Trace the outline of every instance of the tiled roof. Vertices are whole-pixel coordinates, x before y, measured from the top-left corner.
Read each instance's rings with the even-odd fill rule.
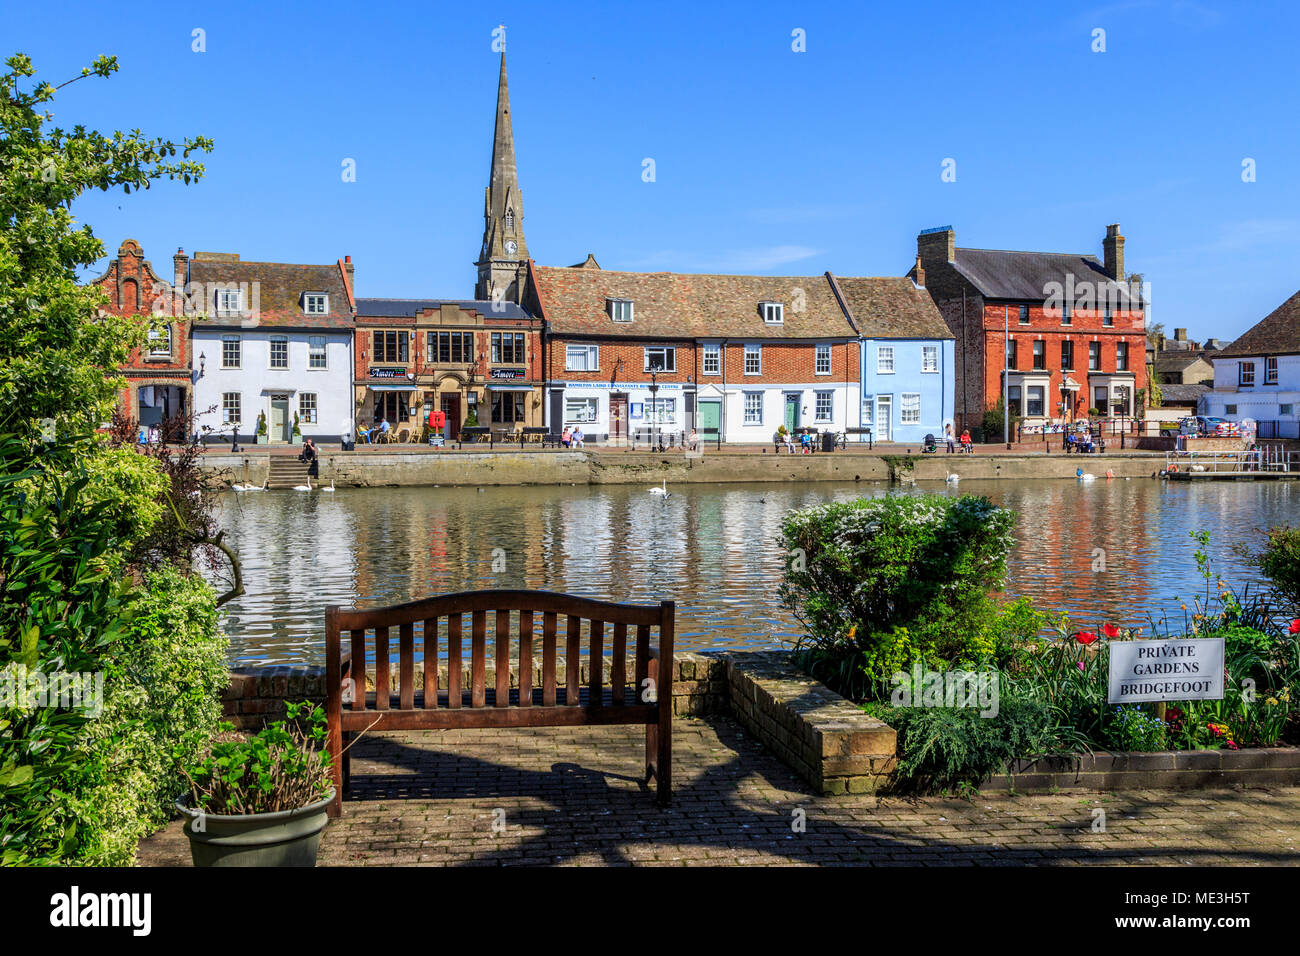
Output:
[[[222,283],[249,284],[250,290],[244,307],[251,309],[256,298],[257,313],[251,316],[218,314],[216,310],[215,289],[205,289],[206,302],[201,306],[205,314],[195,320],[195,327],[351,329],[354,325],[348,292],[338,264],[319,265],[240,261],[233,257],[201,258],[197,255],[189,262],[189,281],[206,287]],[[303,312],[303,294],[308,292],[327,293],[330,311],[324,315],[308,315]],[[257,282],[256,297],[250,289]]]
[[[1165,403],[1194,404],[1200,396],[1211,390],[1209,386],[1197,384],[1168,384],[1159,386]]]
[[[850,315],[862,336],[869,338],[908,338],[949,339],[954,338],[929,294],[907,278],[834,277],[833,280],[841,291]]]
[[[1075,283],[1088,282],[1100,287],[1113,282],[1096,256],[1084,255],[959,248],[955,252],[955,268],[988,298],[1036,301],[1047,299],[1046,286],[1053,282],[1064,285],[1067,275],[1073,274]],[[1118,284],[1116,301],[1127,309],[1127,285]]]
[[[695,274],[625,272],[588,268],[534,267],[534,275],[545,314],[554,333],[643,338],[847,338],[856,336],[836,299],[827,276],[780,277]],[[633,300],[633,322],[614,322],[607,311],[607,298]],[[759,304],[767,300],[784,304],[784,322],[770,325],[764,321]]]
[[[1206,351],[1200,351],[1165,350],[1155,352],[1154,364],[1157,371],[1164,373],[1181,372],[1193,364],[1199,359],[1204,359],[1208,364],[1218,353],[1212,350]]]
[[[357,300],[357,317],[362,318],[410,317],[426,309],[436,310],[445,304],[455,305],[465,311],[474,311],[481,315],[511,319],[530,318],[530,314],[516,303],[504,301],[499,304],[489,300],[361,298]],[[493,311],[498,305],[500,311]]]
[[[1297,292],[1271,313],[1220,352],[1215,354],[1214,358],[1300,353],[1300,292]]]

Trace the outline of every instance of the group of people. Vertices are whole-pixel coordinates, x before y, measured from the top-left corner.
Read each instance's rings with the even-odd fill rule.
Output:
[[[561,434],[560,442],[562,447],[567,448],[584,448],[585,436],[580,425],[571,427],[566,425]]]
[[[947,454],[957,452],[957,444],[960,443],[960,449],[961,453],[973,454],[973,442],[968,428],[963,428],[959,437],[955,436],[952,424],[945,424],[945,437]]]
[[[1066,434],[1066,453],[1075,452],[1090,453],[1094,450],[1094,446],[1091,431],[1083,431],[1077,432],[1072,431]]]
[[[358,429],[360,436],[368,443],[373,443],[372,435],[376,434],[385,436],[390,432],[391,428],[386,416],[381,418],[380,422],[376,425],[369,429],[362,427]]]

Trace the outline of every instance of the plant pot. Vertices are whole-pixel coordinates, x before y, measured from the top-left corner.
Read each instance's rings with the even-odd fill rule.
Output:
[[[264,866],[315,867],[321,833],[327,822],[327,808],[335,797],[332,789],[327,797],[306,807],[274,813],[243,815],[200,814],[178,799],[176,806],[185,817],[184,831],[190,841],[193,863],[197,867]]]
[[[256,437],[256,443],[259,445],[264,445],[269,443],[269,435],[259,434]]]

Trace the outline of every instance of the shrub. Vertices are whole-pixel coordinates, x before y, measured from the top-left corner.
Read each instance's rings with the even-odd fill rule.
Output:
[[[1117,750],[1145,752],[1164,750],[1167,745],[1167,725],[1164,721],[1137,706],[1122,706],[1114,708],[1106,722],[1106,737],[1108,745]]]
[[[997,613],[987,594],[1003,585],[1006,557],[1012,545],[1013,514],[977,496],[893,495],[881,498],[829,503],[791,513],[783,524],[782,535],[790,560],[779,596],[804,627],[805,663],[837,677],[841,691],[857,697],[881,689],[890,676],[919,659],[924,665],[976,663],[988,655],[990,622]]]
[[[1266,543],[1262,551],[1254,557],[1253,562],[1268,580],[1277,597],[1292,613],[1300,613],[1300,527],[1279,526],[1269,530]]]
[[[1003,686],[997,716],[982,717],[979,710],[968,707],[914,707],[896,708],[880,703],[868,704],[867,710],[897,730],[899,759],[895,784],[898,789],[923,793],[977,787],[990,776],[1004,770],[1015,760],[1034,757],[1050,748],[1050,717],[1045,707],[1037,701],[1021,697]]]
[[[79,820],[78,863],[102,865],[130,865],[139,840],[166,821],[171,805],[184,789],[180,768],[199,757],[221,721],[220,695],[228,683],[226,640],[218,633],[214,591],[201,579],[164,567],[150,574],[127,608],[127,630],[106,670],[104,710],[100,718],[87,723],[79,744],[91,757],[76,780],[69,801]]]

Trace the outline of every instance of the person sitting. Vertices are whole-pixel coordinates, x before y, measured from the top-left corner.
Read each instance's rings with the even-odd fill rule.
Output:
[[[812,442],[811,434],[805,431],[800,434],[799,439],[801,452],[804,454],[811,454]]]
[[[381,441],[387,441],[390,434],[391,427],[385,415],[381,420],[378,429]]]
[[[561,434],[560,443],[563,448],[570,448],[572,440],[572,431],[570,427],[566,425]]]
[[[571,437],[574,447],[583,449],[585,437],[580,425],[575,427]]]
[[[1076,435],[1072,432],[1067,432],[1066,436],[1065,451],[1067,454],[1076,451]]]
[[[973,445],[970,433],[968,429],[964,428],[961,434],[960,439],[963,453],[973,454]]]
[[[692,428],[686,439],[686,450],[695,451],[699,450],[699,441],[698,434],[695,428]]]
[[[362,426],[358,426],[358,431],[359,435],[367,444],[372,443],[371,438],[371,429],[368,429]]]

